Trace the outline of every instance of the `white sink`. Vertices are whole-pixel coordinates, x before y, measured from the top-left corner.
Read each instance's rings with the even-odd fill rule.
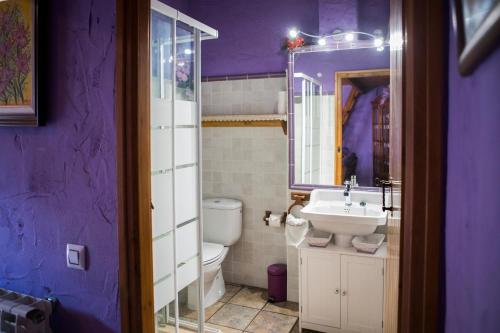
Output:
[[[303,217],[309,219],[313,225],[315,229],[330,232],[335,234],[335,245],[342,247],[348,247],[352,246],[351,241],[354,236],[365,236],[374,233],[377,227],[381,225],[385,225],[387,220],[387,213],[382,211],[381,193],[371,192],[351,191],[351,196],[352,206],[345,205],[344,191],[340,189],[317,189],[312,191],[309,204],[301,210]],[[366,203],[366,205],[362,207],[361,202]]]

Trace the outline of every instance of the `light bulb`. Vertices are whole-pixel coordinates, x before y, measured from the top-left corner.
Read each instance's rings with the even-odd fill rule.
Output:
[[[384,51],[384,47],[382,46],[379,47],[378,46],[376,50],[380,52]]]
[[[187,55],[191,55],[193,53],[191,49],[188,48],[184,50],[184,53]]]
[[[326,39],[322,37],[323,38],[319,38],[318,41],[318,45],[322,46],[326,45]]]
[[[376,38],[375,38],[373,42],[374,42],[374,46],[377,47],[377,48],[382,46],[383,44],[383,39],[378,37]]]
[[[298,32],[297,29],[293,28],[289,30],[289,34],[290,38],[294,39],[298,36]]]
[[[346,33],[345,36],[345,40],[349,42],[353,41],[354,39],[354,34],[349,32],[350,33]]]

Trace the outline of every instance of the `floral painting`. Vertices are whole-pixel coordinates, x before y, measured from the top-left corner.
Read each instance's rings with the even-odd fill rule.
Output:
[[[36,115],[35,92],[35,47],[35,2],[32,0],[7,0],[5,1],[0,1],[0,122],[4,122],[6,117],[10,116],[10,122],[13,118],[20,119],[24,116]]]

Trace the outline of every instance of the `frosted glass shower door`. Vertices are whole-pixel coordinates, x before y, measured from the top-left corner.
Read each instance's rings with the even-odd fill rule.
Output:
[[[203,331],[203,312],[197,311],[202,304],[203,287],[201,269],[202,234],[201,227],[200,149],[199,151],[201,117],[199,102],[199,89],[201,82],[199,66],[200,31],[181,20],[193,22],[179,12],[157,1],[153,1],[151,16],[151,172],[153,244],[154,307],[157,332],[178,332],[180,326],[184,330]]]
[[[172,81],[173,68],[170,64],[173,56],[172,38],[173,28],[173,19],[153,10],[151,16],[151,133],[151,178],[153,249],[154,306],[155,313],[159,312],[176,298],[175,286],[174,235],[174,228],[173,207],[174,203],[173,184],[173,130],[172,125],[173,107],[172,92],[173,88]],[[164,312],[162,320],[166,321]]]

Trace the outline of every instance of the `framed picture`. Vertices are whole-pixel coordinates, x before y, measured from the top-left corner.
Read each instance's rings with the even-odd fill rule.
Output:
[[[462,75],[469,75],[475,68],[492,49],[496,44],[500,35],[500,0],[454,0],[454,13],[453,17],[457,40],[457,44],[459,57],[459,70]]]
[[[39,122],[38,105],[38,97],[37,46],[38,42],[37,37],[37,0],[2,0],[0,4],[0,125],[21,126],[38,126]]]

